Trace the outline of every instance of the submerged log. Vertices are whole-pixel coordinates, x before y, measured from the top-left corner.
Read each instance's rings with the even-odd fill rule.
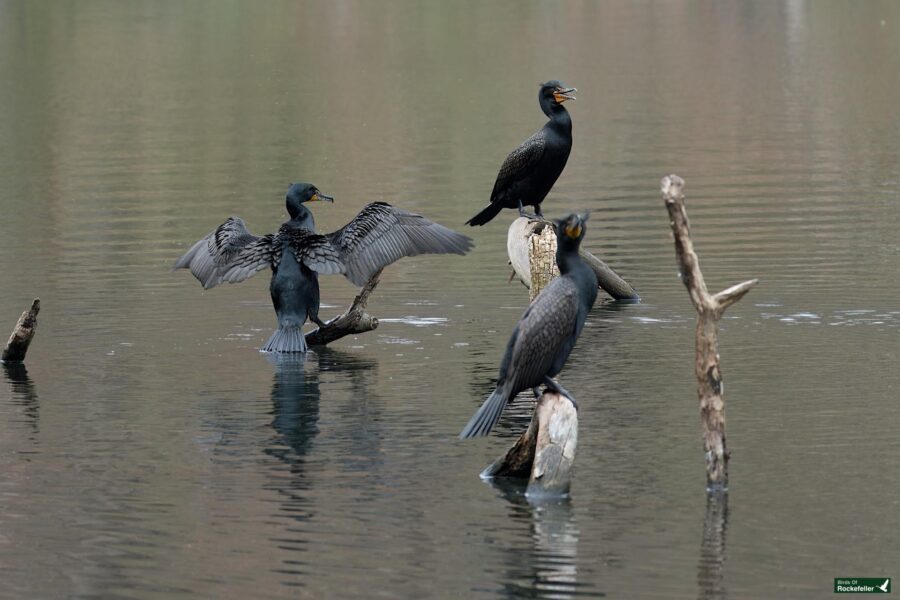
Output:
[[[545,220],[532,220],[519,216],[509,227],[507,241],[507,247],[509,259],[515,273],[530,291],[530,300],[534,299],[543,287],[559,274],[555,261],[556,245],[556,235],[551,223]],[[633,288],[602,260],[582,248],[579,252],[581,256],[597,275],[599,287],[616,300],[640,301],[640,297]]]
[[[684,181],[675,174],[662,178],[661,189],[675,240],[676,257],[682,281],[687,289],[693,305],[697,312],[695,373],[698,383],[698,392],[707,474],[707,489],[712,492],[726,490],[728,482],[727,466],[730,455],[726,445],[723,382],[718,353],[717,325],[725,310],[740,299],[757,283],[758,279],[746,281],[713,295],[709,293],[699,265],[699,260],[693,248],[683,192]]]
[[[379,282],[382,271],[380,269],[368,280],[345,313],[326,322],[324,326],[316,329],[305,335],[307,345],[324,345],[346,336],[371,331],[378,327],[378,319],[370,315],[365,311],[369,297]]]
[[[24,361],[27,351],[36,331],[37,322],[36,317],[40,309],[40,299],[34,299],[31,307],[22,313],[0,357],[4,363],[16,363]]]
[[[571,475],[577,444],[577,429],[578,423],[577,410],[568,398],[546,390],[538,401],[528,428],[505,455],[486,468],[480,475],[484,478],[507,478],[528,480],[526,495],[568,495]]]

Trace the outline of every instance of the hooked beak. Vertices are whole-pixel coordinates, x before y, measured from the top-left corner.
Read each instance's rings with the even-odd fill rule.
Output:
[[[334,201],[333,197],[327,195],[319,191],[309,201],[322,201],[329,202],[333,203]]]
[[[568,100],[574,100],[577,98],[573,95],[578,90],[575,88],[565,88],[567,89],[558,88],[553,94],[555,99],[558,104],[562,104],[564,102]]]
[[[579,214],[574,213],[562,219],[555,221],[557,233],[559,235],[564,235],[570,239],[577,240],[581,236],[589,216],[589,212]]]

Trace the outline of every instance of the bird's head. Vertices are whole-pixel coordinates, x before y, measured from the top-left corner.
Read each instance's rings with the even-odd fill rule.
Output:
[[[557,80],[552,80],[540,85],[539,100],[542,107],[548,109],[562,104],[568,100],[575,100],[574,94],[578,89],[572,88]]]
[[[301,204],[308,202],[321,201],[334,202],[333,198],[323,193],[313,184],[300,182],[302,183],[294,183],[290,185],[286,195],[286,206],[289,213],[292,218],[296,218],[301,211]]]
[[[586,212],[581,214],[573,213],[561,219],[553,220],[557,235],[558,245],[559,249],[568,248],[578,248],[586,232],[586,223],[590,214]]]

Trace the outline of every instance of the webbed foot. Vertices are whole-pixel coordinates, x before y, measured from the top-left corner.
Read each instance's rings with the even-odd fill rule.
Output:
[[[555,393],[565,396],[578,411],[578,404],[574,397],[562,386],[559,383],[548,376],[545,376],[543,381],[547,389]]]

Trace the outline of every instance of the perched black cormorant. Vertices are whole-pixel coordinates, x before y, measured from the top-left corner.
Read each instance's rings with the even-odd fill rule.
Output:
[[[471,419],[462,432],[460,439],[487,435],[499,420],[504,408],[520,391],[532,389],[538,397],[538,387],[542,384],[552,391],[564,395],[574,403],[574,399],[565,389],[552,379],[561,371],[581,332],[587,315],[596,300],[598,283],[595,273],[579,256],[579,246],[584,236],[587,215],[570,214],[567,218],[555,222],[558,243],[556,259],[561,275],[552,281],[531,303],[514,329],[502,360],[496,388]]]
[[[302,352],[308,350],[301,327],[308,318],[320,326],[324,325],[318,315],[320,305],[318,274],[343,274],[354,284],[361,286],[377,271],[403,257],[429,253],[465,254],[472,246],[470,238],[428,220],[420,215],[402,210],[383,202],[368,203],[347,225],[332,233],[323,235],[316,234],[312,213],[302,204],[314,201],[334,201],[311,184],[297,183],[290,186],[285,200],[290,217],[276,233],[258,237],[250,233],[241,218],[233,216],[191,247],[175,264],[173,268],[189,268],[206,290],[223,282],[234,283],[245,280],[266,267],[271,267],[270,293],[278,319],[279,327],[260,350],[270,352]]]
[[[509,154],[500,168],[491,196],[490,204],[466,223],[472,226],[482,225],[490,221],[504,208],[518,208],[520,216],[527,216],[523,206],[534,205],[537,216],[542,216],[540,205],[564,169],[572,147],[572,123],[570,115],[563,105],[566,100],[575,99],[576,89],[568,87],[560,81],[553,80],[541,85],[539,96],[540,107],[550,119],[546,124]]]

